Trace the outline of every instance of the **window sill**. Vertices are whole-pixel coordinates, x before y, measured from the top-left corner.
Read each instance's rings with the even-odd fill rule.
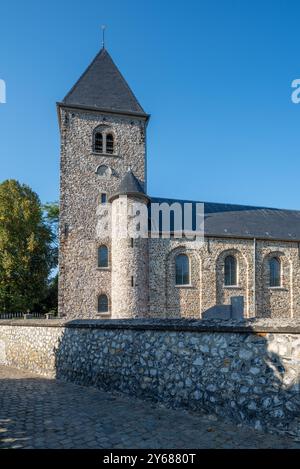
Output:
[[[281,286],[275,287],[269,286],[268,289],[274,291],[287,291],[289,290]]]
[[[96,270],[99,271],[110,271],[111,270],[110,267],[97,267]]]
[[[225,285],[223,286],[225,289],[242,290],[243,288],[241,286],[237,285]]]
[[[92,155],[97,156],[111,157],[115,157],[120,158],[121,156],[121,155],[113,153],[114,154],[110,153],[106,153],[94,152],[93,150]]]
[[[109,313],[100,313],[98,312],[96,313],[99,318],[104,318],[108,319],[111,318],[111,313],[107,312]]]
[[[178,288],[193,288],[195,287],[191,284],[187,284],[179,285],[175,284],[175,287]]]

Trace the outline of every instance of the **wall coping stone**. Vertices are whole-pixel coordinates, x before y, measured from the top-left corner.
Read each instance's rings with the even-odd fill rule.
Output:
[[[181,332],[196,332],[203,333],[207,332],[250,333],[257,333],[300,334],[300,318],[295,319],[289,318],[274,319],[268,318],[259,319],[257,318],[246,318],[248,319],[236,320],[230,319],[226,320],[214,319],[206,320],[184,319],[126,319],[122,320],[101,319],[77,320],[53,319],[7,320],[0,320],[0,326],[50,327],[88,329],[96,329],[113,330],[117,329],[124,330],[135,330],[144,331],[151,330]]]

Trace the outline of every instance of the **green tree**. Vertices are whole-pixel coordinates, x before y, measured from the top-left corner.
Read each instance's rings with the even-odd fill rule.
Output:
[[[37,306],[37,310],[43,312],[51,312],[57,314],[58,306],[58,275],[57,271],[58,257],[58,237],[59,215],[59,207],[58,202],[49,202],[43,205],[44,219],[52,233],[53,237],[52,242],[52,252],[54,263],[54,272],[52,271],[50,276],[48,280],[47,286],[46,293],[44,297]]]
[[[59,205],[57,201],[53,202],[49,202],[43,205],[44,219],[47,225],[52,233],[52,247],[53,251],[52,251],[54,262],[54,267],[57,267],[58,261],[58,240],[59,218]]]
[[[56,256],[52,245],[55,239],[48,222],[44,220],[42,207],[38,195],[27,186],[15,180],[7,180],[0,184],[0,312],[8,312],[33,310],[36,306],[47,293],[49,274],[55,265],[56,261]]]
[[[36,306],[36,310],[40,312],[50,312],[54,314],[57,314],[58,308],[58,275],[56,272],[56,274],[48,279],[48,281],[45,295],[41,300]]]

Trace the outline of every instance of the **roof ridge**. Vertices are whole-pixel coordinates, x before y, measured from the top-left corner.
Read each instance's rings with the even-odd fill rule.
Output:
[[[296,212],[300,212],[300,209],[289,209],[274,207],[269,207],[256,205],[242,204],[235,203],[229,202],[218,202],[204,201],[185,199],[173,198],[163,197],[151,196],[151,199],[167,200],[174,201],[190,203],[199,203],[217,205],[243,207],[255,208],[263,210],[269,210]]]

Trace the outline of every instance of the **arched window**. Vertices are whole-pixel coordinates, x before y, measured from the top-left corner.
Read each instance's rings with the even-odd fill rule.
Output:
[[[230,255],[225,258],[224,267],[224,274],[225,286],[236,286],[237,284],[237,264],[236,259],[234,256]]]
[[[102,294],[98,296],[98,313],[107,313],[109,310],[108,299],[107,295],[103,294]]]
[[[103,177],[107,177],[110,176],[111,172],[109,167],[105,165],[100,165],[99,167],[98,165],[96,172],[99,176]]]
[[[103,151],[103,136],[101,132],[96,132],[94,135],[94,151],[97,153],[102,153]]]
[[[103,245],[98,248],[98,267],[100,268],[104,268],[108,267],[108,247]]]
[[[276,257],[272,257],[269,261],[270,277],[270,282],[269,282],[271,287],[280,287],[281,285],[281,264],[280,260]]]
[[[189,285],[190,281],[190,274],[189,269],[190,271],[189,264],[189,259],[187,255],[183,254],[178,254],[180,255],[177,255],[175,260],[176,274],[176,285]]]
[[[114,150],[114,140],[113,135],[109,133],[109,134],[106,135],[106,153],[111,154],[113,154]]]

